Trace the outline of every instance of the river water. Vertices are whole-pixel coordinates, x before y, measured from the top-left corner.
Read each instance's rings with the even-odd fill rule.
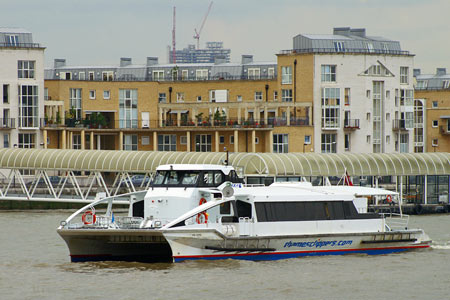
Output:
[[[59,222],[70,215],[70,211],[25,211],[21,212],[0,212],[0,299],[199,299],[400,299],[450,299],[450,215],[411,216],[410,227],[423,228],[434,241],[431,249],[377,256],[359,255],[309,257],[263,262],[236,261],[232,260],[150,264],[113,262],[89,263],[71,263],[65,243],[55,232]]]

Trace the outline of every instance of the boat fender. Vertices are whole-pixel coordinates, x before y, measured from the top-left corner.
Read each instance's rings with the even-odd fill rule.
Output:
[[[86,210],[82,216],[82,220],[85,225],[90,225],[95,223],[96,221],[96,216],[91,210]],[[89,218],[87,217],[90,216]]]
[[[205,223],[205,225],[208,221],[208,215],[205,210],[202,212],[197,214],[196,220],[197,224]],[[199,206],[207,202],[207,200],[206,199],[202,197],[199,202]],[[203,214],[203,219],[202,217]]]
[[[392,196],[391,195],[387,195],[386,199],[387,203],[390,203],[388,204],[392,203]]]

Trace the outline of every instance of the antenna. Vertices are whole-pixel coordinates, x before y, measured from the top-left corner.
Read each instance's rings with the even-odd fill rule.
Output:
[[[172,38],[172,63],[176,64],[176,35],[175,37],[176,29],[176,8],[174,5],[173,10],[173,21]]]
[[[212,6],[213,2],[212,0],[211,3],[210,3],[207,11],[204,17],[199,30],[197,32],[197,29],[194,29],[195,32],[194,39],[197,39],[197,49],[201,48],[200,47],[199,44],[200,34],[205,24],[207,18]]]

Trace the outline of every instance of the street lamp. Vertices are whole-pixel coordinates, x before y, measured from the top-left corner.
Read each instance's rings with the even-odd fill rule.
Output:
[[[227,167],[229,163],[229,153],[226,147],[224,147],[224,152],[226,152],[226,158],[225,162],[224,162]]]

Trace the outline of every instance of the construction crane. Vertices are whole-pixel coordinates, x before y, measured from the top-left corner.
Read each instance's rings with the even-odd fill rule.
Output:
[[[212,6],[213,2],[212,0],[211,3],[210,3],[207,11],[204,17],[200,27],[198,31],[196,30],[198,29],[194,29],[195,33],[196,34],[192,37],[197,40],[197,49],[201,48],[200,47],[200,43],[199,42],[200,38],[200,34],[205,24],[207,18]]]
[[[176,31],[176,8],[174,5],[173,10],[173,21],[172,38],[172,63],[176,64],[176,39],[175,35]]]

